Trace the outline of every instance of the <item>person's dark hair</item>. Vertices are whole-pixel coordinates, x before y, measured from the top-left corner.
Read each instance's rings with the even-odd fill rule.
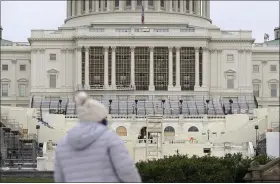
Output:
[[[100,122],[100,123],[106,126],[107,126],[108,122],[106,118],[104,119]]]

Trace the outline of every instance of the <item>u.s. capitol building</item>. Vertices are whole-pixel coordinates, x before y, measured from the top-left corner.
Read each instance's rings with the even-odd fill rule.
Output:
[[[144,125],[146,116],[152,115],[163,118],[163,128],[166,137],[175,137],[180,134],[181,138],[206,136],[220,136],[230,131],[233,122],[247,123],[254,110],[261,107],[279,106],[279,41],[280,35],[279,28],[275,28],[275,40],[269,40],[265,34],[265,42],[257,44],[252,36],[252,31],[244,30],[223,30],[213,24],[210,15],[210,2],[195,0],[101,0],[67,1],[67,16],[63,25],[55,30],[31,30],[31,36],[26,43],[19,43],[1,39],[1,106],[25,107],[41,109],[40,116],[50,123],[57,121],[66,121],[60,128],[66,131],[73,125],[65,125],[75,118],[76,108],[73,98],[76,91],[85,90],[94,98],[100,101],[108,106],[113,129],[122,136],[143,138],[145,134]],[[248,115],[248,117],[231,118],[235,114]],[[192,136],[184,136],[187,131]],[[43,113],[46,108],[48,116]],[[63,119],[58,118],[63,115]]]

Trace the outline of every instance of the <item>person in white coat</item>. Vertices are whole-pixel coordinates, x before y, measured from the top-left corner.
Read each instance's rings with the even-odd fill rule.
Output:
[[[123,142],[117,134],[107,128],[107,122],[106,118],[108,114],[107,108],[99,102],[89,98],[85,92],[79,92],[76,96],[76,101],[78,108],[77,108],[79,123],[69,131],[67,135],[58,143],[55,151],[54,182],[131,182],[129,183],[141,182],[141,178],[136,167],[134,162],[130,156]]]

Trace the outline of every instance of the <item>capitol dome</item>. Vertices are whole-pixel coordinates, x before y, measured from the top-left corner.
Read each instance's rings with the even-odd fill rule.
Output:
[[[64,27],[74,27],[88,25],[92,25],[97,23],[108,24],[141,24],[141,13],[143,7],[145,19],[145,24],[177,24],[186,24],[203,26],[211,26],[210,13],[210,1],[196,0],[123,0],[69,0],[67,3],[67,16]]]

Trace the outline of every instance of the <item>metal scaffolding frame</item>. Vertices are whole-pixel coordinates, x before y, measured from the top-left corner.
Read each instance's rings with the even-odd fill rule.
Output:
[[[0,150],[2,159],[1,163],[1,167],[18,168],[28,168],[32,169],[36,168],[37,163],[36,162],[38,145],[36,135],[24,135],[23,129],[23,125],[13,119],[9,119],[8,116],[2,115],[0,123],[0,137],[1,135],[0,143]]]
[[[163,116],[161,115],[148,115],[147,117],[146,140],[146,159],[157,159],[162,157],[163,156],[162,152],[163,154],[163,126],[162,124],[163,120]],[[150,134],[151,136],[151,137],[149,136]]]

